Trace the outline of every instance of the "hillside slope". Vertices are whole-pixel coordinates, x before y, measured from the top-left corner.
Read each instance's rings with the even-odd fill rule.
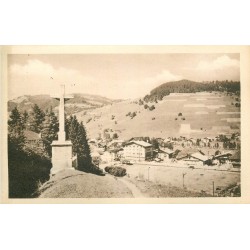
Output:
[[[65,109],[67,114],[73,114],[77,112],[88,110],[90,110],[110,104],[114,102],[117,102],[117,100],[113,100],[103,97],[95,95],[81,94],[76,94],[78,93],[74,94],[74,98],[67,101],[65,106],[67,107]],[[34,104],[37,104],[41,109],[45,110],[50,108],[51,107],[56,110],[60,102],[56,100],[48,95],[33,95],[35,96],[26,95],[24,96],[21,96],[15,99],[8,101],[8,109],[9,113],[13,108],[17,107],[22,113],[25,110],[29,112]]]
[[[172,93],[156,103],[147,103],[149,106],[153,104],[155,108],[154,110],[144,109],[145,102],[139,106],[139,100],[128,100],[98,108],[86,114],[83,111],[76,114],[77,118],[85,123],[89,138],[96,138],[103,130],[108,128],[118,133],[119,138],[126,139],[136,136],[160,137],[165,138],[169,136],[177,137],[180,135],[184,135],[192,137],[210,136],[214,136],[221,133],[226,133],[239,132],[240,128],[240,108],[235,106],[239,97],[235,95],[230,96],[225,93],[215,92],[202,92],[198,93]],[[135,117],[127,114],[135,112]],[[180,112],[182,116],[178,116]]]

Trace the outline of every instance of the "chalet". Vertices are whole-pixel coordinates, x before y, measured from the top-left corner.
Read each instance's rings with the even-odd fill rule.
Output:
[[[123,145],[124,141],[122,140],[115,140],[111,141],[111,142],[107,144],[107,147],[112,150],[118,148],[119,148]]]
[[[215,160],[219,161],[220,164],[227,163],[229,162],[229,157],[232,156],[232,153],[228,152],[220,154],[219,154],[215,156],[214,155],[213,161],[217,161]]]
[[[159,148],[158,151],[158,155],[156,156],[164,161],[166,161],[172,158],[174,153],[174,151],[167,148]]]
[[[191,165],[195,166],[199,165],[201,166],[207,164],[209,164],[210,159],[205,155],[201,154],[200,152],[196,152],[181,159],[183,163],[188,164],[186,165]]]
[[[153,157],[153,146],[150,144],[146,142],[142,141],[129,141],[124,147],[124,151],[123,155],[125,159],[136,161],[142,161],[150,159]]]
[[[192,154],[198,152],[197,149],[192,148],[188,148],[186,149],[180,149],[177,155],[176,154],[176,159],[178,160],[182,160],[182,159],[186,158]]]
[[[142,137],[132,137],[130,140],[129,138],[130,143],[132,141],[145,141],[149,143],[150,139],[149,137],[144,137],[140,136]]]
[[[237,151],[233,154],[230,156],[229,157],[230,160],[234,168],[235,167],[240,168],[241,166],[241,154],[239,150]]]

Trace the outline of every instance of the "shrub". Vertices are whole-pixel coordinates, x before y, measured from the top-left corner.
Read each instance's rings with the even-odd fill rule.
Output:
[[[139,105],[143,105],[144,103],[140,98],[139,103]]]
[[[179,113],[178,116],[182,116],[182,113]]]
[[[126,169],[121,167],[105,167],[105,171],[112,175],[113,175],[117,177],[122,177],[126,175]]]
[[[136,112],[133,112],[131,115],[131,119],[132,119],[136,116]]]
[[[155,106],[153,105],[149,107],[150,112],[151,111],[155,109]]]

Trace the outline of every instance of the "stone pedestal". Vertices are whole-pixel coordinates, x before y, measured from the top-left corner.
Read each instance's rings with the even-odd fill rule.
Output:
[[[52,147],[52,168],[50,172],[51,176],[52,175],[62,170],[70,169],[73,170],[75,169],[72,166],[72,145],[71,141],[53,141],[51,145]]]

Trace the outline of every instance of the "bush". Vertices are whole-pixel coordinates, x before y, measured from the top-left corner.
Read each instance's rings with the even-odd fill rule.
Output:
[[[132,119],[136,116],[136,112],[133,112],[131,115],[131,119]]]
[[[105,171],[112,175],[113,175],[117,177],[122,177],[126,175],[126,169],[121,167],[105,167]]]
[[[155,106],[153,105],[149,107],[150,112],[151,111],[155,109]]]
[[[182,116],[182,113],[179,113],[178,116]]]

